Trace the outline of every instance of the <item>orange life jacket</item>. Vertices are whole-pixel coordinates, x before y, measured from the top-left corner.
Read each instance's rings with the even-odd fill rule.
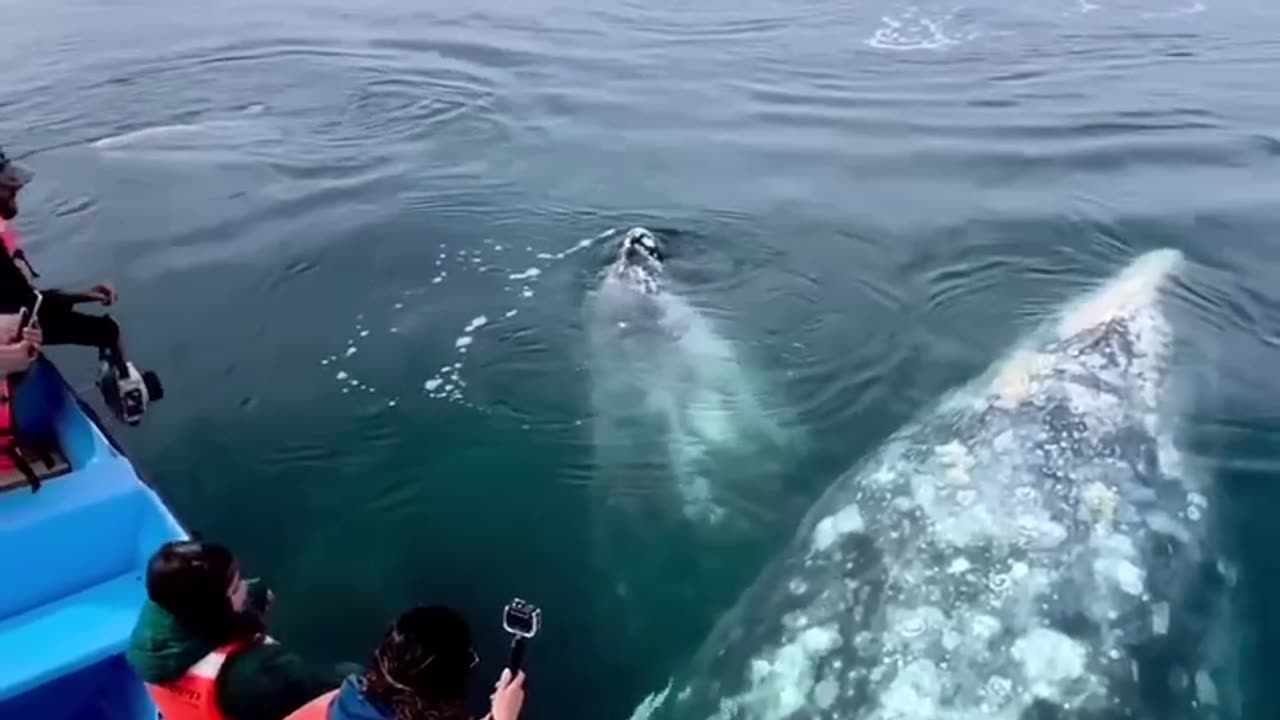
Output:
[[[221,711],[216,700],[216,683],[218,675],[229,656],[249,645],[249,641],[235,641],[215,649],[189,668],[184,675],[174,681],[162,685],[147,683],[146,687],[163,720],[230,720]]]
[[[13,426],[13,419],[11,401],[12,384],[7,376],[0,379],[0,473],[17,467],[14,456],[6,450],[16,447],[17,442]]]
[[[27,259],[16,230],[0,217],[0,241],[6,254],[10,256],[21,274],[31,283],[38,275]]]
[[[287,716],[284,720],[326,720],[329,709],[339,691],[335,689],[317,697]]]
[[[5,377],[0,382],[0,472],[8,471],[16,467],[15,458],[8,452],[3,451],[16,446],[16,439],[14,435],[11,407],[12,393],[13,388],[9,378]],[[5,252],[16,260],[22,249],[16,233],[6,221],[0,218],[0,238]]]

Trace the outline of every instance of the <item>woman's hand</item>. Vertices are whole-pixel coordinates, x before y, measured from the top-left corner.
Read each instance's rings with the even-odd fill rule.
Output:
[[[523,684],[525,677],[524,672],[519,672],[513,680],[509,669],[504,669],[495,687],[495,691],[491,697],[491,710],[490,714],[494,720],[517,720],[523,704],[524,696]]]

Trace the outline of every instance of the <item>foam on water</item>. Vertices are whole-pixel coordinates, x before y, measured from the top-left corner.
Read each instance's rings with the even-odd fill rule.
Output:
[[[1075,6],[1065,13],[1066,15],[1077,14],[1081,15],[1090,13],[1103,7],[1089,0],[1075,0]]]
[[[371,395],[381,396],[381,400],[388,408],[397,406],[398,398],[384,395],[372,385],[361,380],[350,366],[338,368],[333,377],[341,394],[349,395],[355,392]],[[336,367],[353,361],[359,350],[359,342],[370,337],[372,332],[364,326],[364,315],[358,315],[352,333],[345,341],[343,351],[321,359],[319,363],[322,367]]]
[[[1176,18],[1185,16],[1194,15],[1204,12],[1207,8],[1205,4],[1196,0],[1191,1],[1193,2],[1163,10],[1144,13],[1142,17],[1150,19]]]
[[[475,409],[482,409],[465,399],[467,384],[464,374],[464,361],[479,343],[482,334],[494,326],[489,314],[481,313],[474,316],[462,326],[452,345],[454,357],[434,374],[422,381],[421,390],[428,398],[456,403]],[[433,286],[445,286],[455,276],[466,278],[468,273],[482,273],[502,266],[497,257],[486,257],[486,253],[508,253],[511,247],[492,238],[485,238],[477,248],[461,248],[451,251],[447,244],[441,243],[431,263],[434,271],[429,278],[427,286],[402,293],[405,297],[423,295]],[[563,260],[613,235],[617,231],[610,229],[596,236],[582,239],[559,252],[533,254],[531,248],[524,248],[527,256],[522,264],[517,257],[515,268],[503,269],[508,278],[521,282],[517,287],[507,286],[504,290],[515,302],[527,302],[536,296],[534,285],[554,262]],[[355,362],[361,341],[376,337],[373,330],[364,326],[364,317],[360,315],[351,336],[343,342],[343,350],[322,359],[319,364],[326,366]],[[387,334],[402,335],[405,324],[400,320],[407,311],[405,301],[397,301],[391,306]],[[356,372],[349,366],[343,368],[344,377],[339,379],[340,392],[348,394],[354,389],[371,392],[372,388],[361,381],[351,384]],[[503,320],[510,320],[518,314],[518,308],[508,307],[492,311]],[[393,397],[387,400],[390,407],[398,403],[398,399]]]
[[[898,14],[882,16],[880,26],[864,42],[876,49],[898,51],[931,50],[943,50],[977,37],[977,32],[947,26],[955,24],[953,13],[932,16],[924,14],[917,7],[911,7]]]

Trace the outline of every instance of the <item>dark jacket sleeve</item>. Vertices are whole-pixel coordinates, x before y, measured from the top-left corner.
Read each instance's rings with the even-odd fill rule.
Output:
[[[280,644],[260,644],[235,654],[227,661],[217,680],[217,698],[220,709],[232,720],[280,720],[310,700],[339,686],[343,678],[352,669],[344,666],[330,667],[312,665]]]

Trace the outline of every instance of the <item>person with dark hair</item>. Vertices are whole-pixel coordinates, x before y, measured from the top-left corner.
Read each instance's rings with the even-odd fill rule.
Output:
[[[223,545],[190,541],[168,542],[155,553],[148,565],[146,583],[148,597],[132,634],[125,658],[144,683],[165,720],[280,720],[321,692],[336,685],[350,668],[313,668],[268,635],[264,618],[274,597],[262,584],[244,579],[232,553]]]
[[[412,608],[395,620],[364,670],[345,679],[339,689],[320,696],[290,716],[288,720],[471,720],[472,716],[466,709],[466,696],[472,671],[480,660],[472,645],[469,627],[461,616],[449,608],[439,605]],[[504,669],[491,697],[491,710],[484,720],[517,720],[523,703],[523,671],[512,678],[509,670]]]

